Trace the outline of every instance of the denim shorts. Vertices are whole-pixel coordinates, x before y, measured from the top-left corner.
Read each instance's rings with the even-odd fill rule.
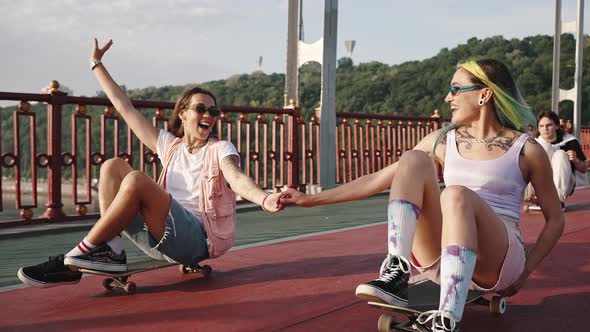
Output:
[[[138,213],[134,220],[122,233],[146,254],[152,258],[159,260],[163,260],[188,265],[197,263],[209,257],[208,248],[207,236],[202,223],[197,216],[191,213],[171,197],[169,210],[165,222],[165,233],[161,240],[156,239],[148,230],[142,215]]]

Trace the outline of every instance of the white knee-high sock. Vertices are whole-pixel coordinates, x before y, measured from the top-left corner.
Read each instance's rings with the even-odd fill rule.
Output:
[[[476,261],[476,252],[459,245],[452,245],[442,249],[441,262],[441,289],[439,306],[439,310],[447,312],[458,322],[461,320]]]
[[[404,257],[409,263],[411,254],[412,246],[417,222],[420,212],[419,208],[411,202],[403,200],[393,200],[389,202],[388,209],[388,253],[392,255]]]

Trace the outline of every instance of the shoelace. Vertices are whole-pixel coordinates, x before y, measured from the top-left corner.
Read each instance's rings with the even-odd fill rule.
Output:
[[[47,272],[46,271],[55,269],[56,267],[63,266],[64,255],[59,255],[57,256],[50,256],[47,264],[44,266],[45,268],[43,272]]]
[[[386,268],[378,279],[387,283],[395,279],[398,275],[400,271],[404,273],[410,273],[409,269],[400,262],[398,265],[393,266],[389,266]]]
[[[431,310],[423,313],[418,316],[417,321],[420,324],[425,325],[428,321],[432,320],[432,332],[450,332],[455,331],[456,323],[454,319],[447,313],[442,311],[436,310]],[[448,318],[452,326],[449,327],[445,325],[445,321],[443,318]],[[438,324],[435,319],[437,316],[441,316],[441,323],[442,325]]]

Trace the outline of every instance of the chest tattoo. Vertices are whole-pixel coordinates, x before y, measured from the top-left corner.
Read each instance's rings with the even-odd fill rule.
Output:
[[[510,131],[500,136],[495,137],[492,139],[490,139],[484,143],[479,142],[475,142],[475,138],[467,132],[467,128],[462,128],[456,131],[456,139],[457,149],[462,148],[468,152],[472,152],[475,144],[481,145],[482,144],[487,151],[492,151],[496,148],[506,152],[512,147],[516,140],[520,135],[520,133]]]

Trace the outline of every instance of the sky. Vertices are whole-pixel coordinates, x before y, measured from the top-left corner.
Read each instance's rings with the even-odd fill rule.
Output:
[[[0,91],[38,93],[54,79],[78,96],[94,96],[100,88],[89,69],[89,59],[94,36],[102,44],[112,37],[114,44],[102,60],[117,82],[131,88],[197,83],[220,79],[257,70],[259,57],[263,56],[262,69],[265,73],[285,73],[286,64],[288,0],[99,0],[0,0]],[[354,63],[376,61],[392,65],[433,57],[443,48],[452,48],[467,41],[471,37],[483,38],[500,35],[506,38],[519,38],[535,35],[554,35],[555,0],[528,0],[462,1],[440,0],[407,1],[391,0],[340,0],[338,8],[338,58],[347,56],[344,40],[357,40],[352,56]],[[313,43],[321,37],[323,29],[324,0],[303,0],[304,42]],[[562,0],[563,20],[575,20],[578,0]],[[584,32],[590,34],[589,2],[585,2]]]

